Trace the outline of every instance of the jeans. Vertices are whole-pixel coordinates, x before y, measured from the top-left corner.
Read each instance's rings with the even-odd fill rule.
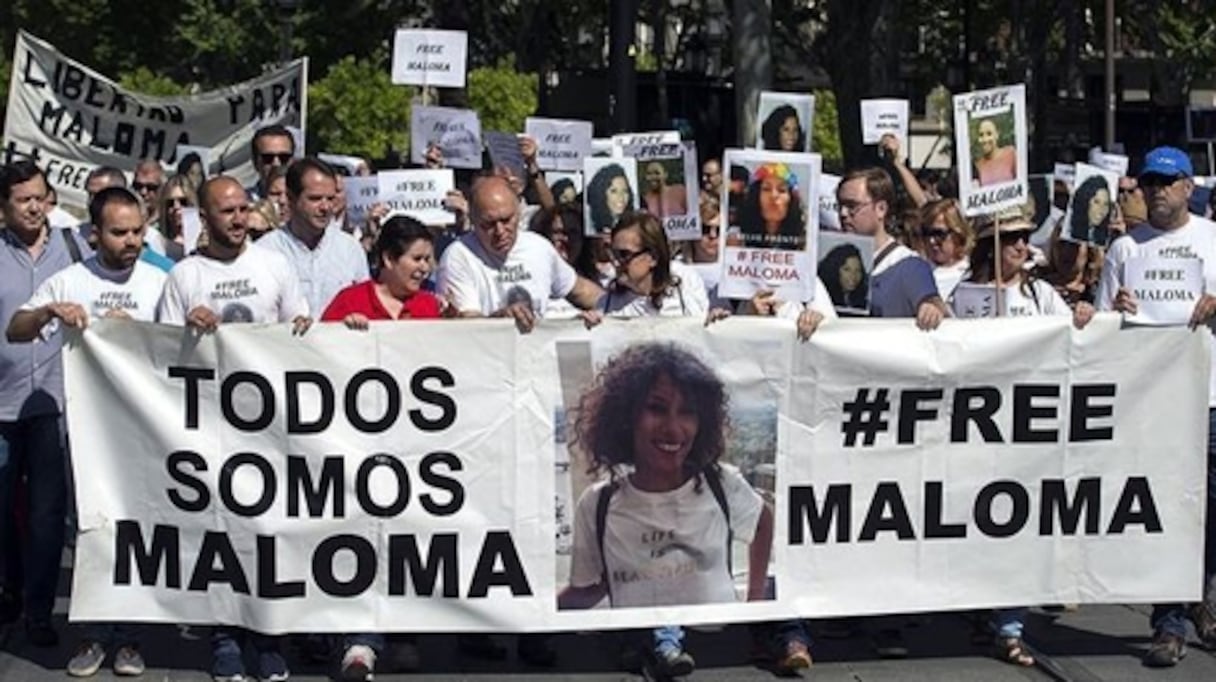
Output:
[[[65,518],[67,506],[67,482],[64,432],[60,415],[44,415],[0,423],[0,556],[6,557],[3,567],[4,575],[0,583],[20,583],[24,577],[25,611],[30,622],[48,622],[51,617],[57,588],[65,534]],[[16,491],[23,474],[26,480],[29,526],[24,551],[13,514]],[[23,566],[18,567],[16,557],[24,558]]]
[[[990,625],[995,637],[1002,638],[1022,638],[1024,622],[1028,609],[1024,607],[1012,607],[993,610]]]
[[[100,642],[106,649],[127,646],[138,648],[139,642],[137,625],[133,623],[107,622],[87,623],[84,629],[84,640]]]
[[[1203,600],[1210,605],[1216,605],[1216,409],[1209,409],[1209,423],[1207,465],[1207,499],[1205,523],[1204,585]],[[1155,604],[1149,620],[1155,634],[1167,633],[1185,638],[1187,634],[1187,610],[1185,604]]]
[[[680,651],[683,647],[684,631],[682,627],[677,625],[657,627],[652,632],[654,652],[661,655],[671,651]]]
[[[213,674],[228,674],[243,673],[242,652],[241,640],[246,638],[258,653],[279,651],[279,638],[239,628],[222,626],[213,628],[211,637]],[[232,665],[237,669],[227,669],[227,665]]]

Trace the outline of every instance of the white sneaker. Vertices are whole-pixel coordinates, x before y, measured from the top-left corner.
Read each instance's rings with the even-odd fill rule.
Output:
[[[349,682],[368,682],[374,679],[373,674],[375,665],[376,655],[372,649],[365,645],[352,645],[345,650],[341,666],[341,672],[342,680]]]
[[[99,642],[93,641],[83,642],[67,664],[66,669],[67,674],[74,677],[90,677],[98,672],[106,656],[105,650]]]

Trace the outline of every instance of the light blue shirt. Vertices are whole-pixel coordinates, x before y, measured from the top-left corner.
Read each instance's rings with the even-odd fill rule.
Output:
[[[255,243],[255,247],[275,251],[287,258],[297,276],[313,317],[319,319],[328,305],[341,290],[353,284],[370,278],[367,256],[362,247],[354,238],[333,227],[326,228],[315,249],[311,249],[293,234],[289,225],[271,231]]]

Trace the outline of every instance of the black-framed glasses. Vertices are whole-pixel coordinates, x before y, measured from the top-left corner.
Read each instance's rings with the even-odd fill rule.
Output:
[[[153,192],[158,191],[161,186],[159,183],[147,183],[135,181],[131,185],[132,189],[137,192],[151,191]]]
[[[276,161],[281,164],[288,164],[292,159],[294,154],[286,152],[281,153],[260,153],[259,157],[262,163],[267,165],[275,162]]]
[[[840,201],[837,212],[842,213],[856,214],[863,209],[873,203],[872,201],[855,202],[849,201]]]
[[[950,231],[943,229],[930,229],[922,230],[920,234],[922,239],[931,241],[934,240],[946,240],[950,235]]]
[[[613,262],[623,267],[628,265],[637,257],[647,252],[647,249],[632,251],[624,249],[610,249],[610,255]]]
[[[1002,245],[1012,245],[1022,241],[1029,243],[1030,231],[1020,230],[1019,231],[1003,232],[1000,233],[1000,241]]]
[[[1168,187],[1172,185],[1182,178],[1182,176],[1173,176],[1153,173],[1139,177],[1138,182],[1139,186],[1146,189],[1152,189]]]

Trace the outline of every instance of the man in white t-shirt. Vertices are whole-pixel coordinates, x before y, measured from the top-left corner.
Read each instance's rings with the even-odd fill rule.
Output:
[[[246,222],[249,204],[246,192],[236,180],[227,176],[216,176],[205,182],[199,192],[201,220],[209,238],[207,246],[179,262],[170,273],[159,309],[159,321],[169,324],[185,325],[211,332],[221,323],[240,322],[292,322],[296,333],[303,333],[311,323],[308,306],[293,268],[281,254],[249,244]]]
[[[1192,328],[1206,327],[1205,333],[1216,331],[1212,321],[1216,311],[1216,223],[1188,212],[1188,203],[1194,187],[1192,166],[1186,152],[1172,147],[1160,147],[1148,152],[1139,179],[1148,207],[1148,222],[1137,225],[1112,243],[1108,249],[1097,294],[1097,309],[1135,313],[1138,305],[1131,291],[1126,285],[1124,266],[1129,259],[1139,257],[1166,259],[1200,259],[1202,266],[1205,293],[1196,304],[1190,322]],[[1214,361],[1209,379],[1208,494],[1205,533],[1205,593],[1203,602],[1189,607],[1182,604],[1156,604],[1150,618],[1155,639],[1143,659],[1149,667],[1172,667],[1186,654],[1187,618],[1193,620],[1197,633],[1207,646],[1216,645],[1216,541],[1216,444],[1216,365]],[[1216,362],[1216,347],[1214,343],[1213,358]]]
[[[603,292],[597,284],[576,274],[544,237],[519,229],[520,216],[518,199],[508,183],[499,176],[479,179],[472,189],[471,214],[474,229],[464,235],[444,252],[439,269],[439,289],[461,317],[511,317],[523,333],[531,330],[551,299],[565,299],[583,311],[594,308]]]
[[[69,326],[84,327],[92,319],[106,317],[153,321],[166,277],[161,270],[139,259],[145,227],[140,199],[132,192],[120,186],[101,190],[90,203],[90,219],[95,228],[97,251],[92,257],[58,272],[43,283],[13,317],[6,332],[10,340],[18,342],[32,341],[49,325],[58,320]]]
[[[93,256],[59,271],[41,284],[30,299],[13,315],[7,330],[9,342],[26,342],[53,335],[57,324],[83,328],[93,319],[104,317],[153,321],[166,276],[162,270],[140,259],[145,226],[142,202],[136,194],[124,187],[111,187],[99,191],[88,206],[97,251]],[[115,647],[114,670],[118,675],[139,675],[145,669],[135,630],[126,624],[88,624],[85,629],[83,641],[67,664],[67,672],[74,676],[88,676],[97,672],[105,658],[107,648]]]
[[[307,157],[291,164],[286,175],[287,196],[291,206],[289,223],[282,229],[273,230],[258,242],[257,247],[275,251],[284,256],[293,267],[311,311],[315,314],[325,309],[339,291],[355,283],[367,280],[370,276],[366,254],[360,244],[331,223],[336,203],[337,177],[331,167],[315,158]]]

